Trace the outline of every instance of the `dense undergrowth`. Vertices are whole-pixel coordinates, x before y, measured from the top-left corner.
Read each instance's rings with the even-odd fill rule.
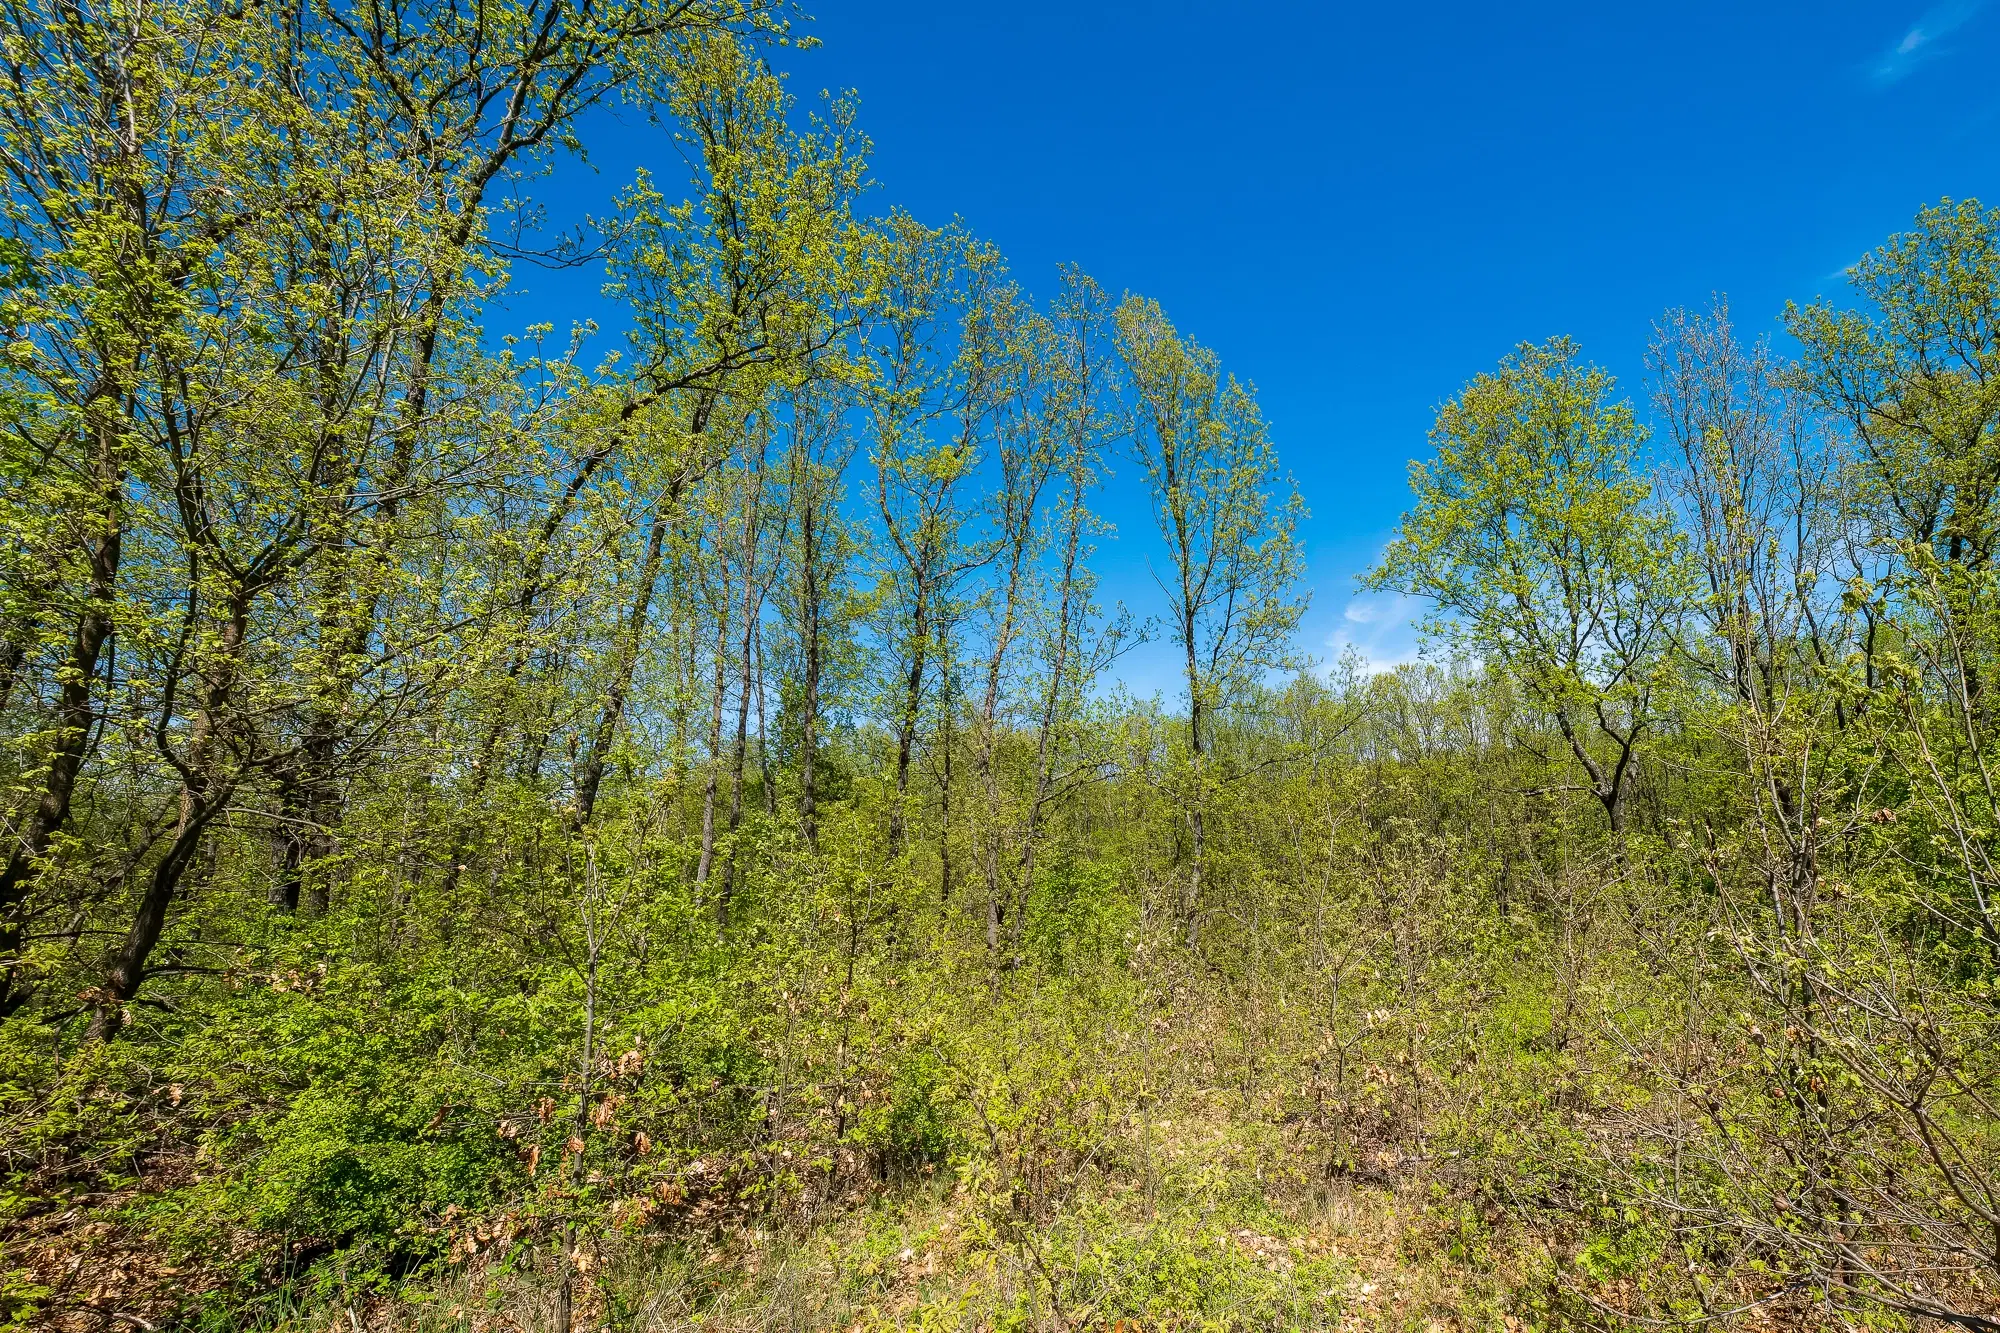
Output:
[[[586,922],[547,921],[545,972],[481,975],[502,944],[466,925],[420,969],[355,959],[375,907],[347,919],[279,923],[280,936],[209,983],[197,1023],[140,1012],[120,1043],[63,1047],[50,1031],[11,1026],[9,1095],[17,1300],[37,1288],[59,1327],[93,1327],[109,1313],[214,1327],[546,1328],[565,1285],[582,1325],[621,1328],[1184,1328],[1549,1327],[1742,1309],[1751,1324],[1818,1324],[1817,1305],[1742,1236],[1676,1225],[1656,1207],[1667,1152],[1772,1151],[1763,1170],[1782,1171],[1784,1132],[1766,1126],[1765,1006],[1732,975],[1701,899],[1639,871],[1640,855],[1513,873],[1504,911],[1485,841],[1354,818],[1385,798],[1386,769],[1353,783],[1316,851],[1310,901],[1261,900],[1262,921],[1219,920],[1197,949],[1101,861],[1082,863],[1089,896],[1050,904],[1019,967],[996,971],[924,884],[877,884],[865,937],[848,930],[853,897],[789,901],[785,874],[759,885],[758,927],[723,936],[678,878],[605,911],[597,927],[647,938],[599,975],[594,1000],[576,964]],[[1759,1180],[1709,1177],[1715,1206],[1754,1209]]]
[[[1660,322],[1639,408],[1567,338],[1521,346],[1441,406],[1402,526],[1366,582],[1424,607],[1433,659],[1385,673],[1300,652],[1307,517],[1249,387],[1141,295],[1112,296],[1071,268],[1038,300],[970,230],[880,208],[853,104],[798,105],[781,70],[811,58],[797,14],[760,0],[21,1],[0,18],[0,1328],[219,1329],[1851,1329],[2000,1331],[2000,254],[2000,213],[1946,200],[1851,269],[1851,298],[1786,311],[1792,357],[1735,334],[1726,304]],[[580,240],[542,237],[535,184],[614,100],[676,135]],[[506,329],[500,301],[517,261],[600,265],[621,328]],[[1153,605],[1107,607],[1099,572],[1114,557],[1154,573]],[[1149,641],[1175,688],[1135,699],[1118,664]]]

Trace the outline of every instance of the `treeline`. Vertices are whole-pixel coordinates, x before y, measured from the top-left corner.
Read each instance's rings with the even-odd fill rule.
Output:
[[[558,1328],[604,1294],[601,1254],[749,1224],[808,1228],[875,1191],[951,1175],[1027,1273],[1011,1319],[1120,1308],[1032,1240],[1127,1169],[1159,1206],[1148,1109],[1224,1088],[1316,1189],[1372,1184],[1422,1197],[1451,1263],[1508,1266],[1499,1310],[1540,1323],[1850,1318],[2000,1327],[2000,910],[1992,758],[2000,488],[2000,215],[1947,200],[1853,270],[1857,301],[1788,310],[1795,360],[1733,330],[1726,307],[1661,321],[1641,412],[1567,340],[1524,346],[1443,406],[1400,534],[1369,582],[1424,599],[1450,662],[1379,675],[1300,654],[1302,508],[1247,387],[1143,297],[1111,297],[1075,270],[1038,300],[974,234],[874,206],[868,142],[844,100],[798,106],[771,60],[808,42],[779,7],[683,1],[20,5],[5,10],[4,469],[5,870],[0,870],[1,1311],[89,1328],[124,1311],[223,1327],[494,1266],[540,1275]],[[682,152],[631,183],[585,238],[547,239],[534,189],[617,102],[671,130]],[[504,297],[518,265],[603,262],[624,332],[506,328]],[[1107,483],[1146,497],[1155,598],[1129,612],[1102,597]],[[1119,690],[1118,657],[1145,638],[1172,655],[1182,686],[1166,703]]]

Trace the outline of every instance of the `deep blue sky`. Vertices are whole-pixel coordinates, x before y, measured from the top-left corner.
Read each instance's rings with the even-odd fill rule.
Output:
[[[1001,247],[1026,285],[1046,292],[1059,262],[1077,261],[1108,289],[1142,291],[1258,388],[1277,443],[1313,514],[1307,530],[1314,598],[1304,647],[1325,657],[1350,640],[1385,662],[1411,651],[1406,608],[1354,596],[1354,576],[1375,557],[1403,510],[1407,461],[1421,453],[1434,406],[1520,341],[1570,333],[1642,400],[1642,357],[1652,322],[1665,308],[1728,293],[1741,329],[1773,331],[1784,301],[1840,292],[1841,270],[1940,196],[2000,198],[2000,5],[1889,2],[1593,4],[1048,3],[971,6],[940,0],[819,0],[812,30],[824,46],[785,60],[803,101],[822,88],[854,88],[877,149],[878,198],[936,222],[956,214]],[[660,147],[651,130],[605,123],[591,133],[597,178],[560,177],[573,200],[608,193]],[[1108,508],[1127,536],[1100,559],[1112,592],[1146,612],[1156,596],[1144,571],[1145,510],[1115,495]],[[1167,685],[1146,656],[1129,664],[1135,686]],[[548,295],[573,278],[522,274]]]

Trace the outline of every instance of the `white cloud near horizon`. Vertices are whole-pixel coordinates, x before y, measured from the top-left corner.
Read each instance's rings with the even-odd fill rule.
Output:
[[[1334,661],[1349,650],[1360,654],[1368,674],[1384,674],[1421,660],[1421,637],[1414,623],[1420,602],[1402,593],[1361,594],[1351,598],[1342,612],[1341,624],[1328,635],[1324,643]]]

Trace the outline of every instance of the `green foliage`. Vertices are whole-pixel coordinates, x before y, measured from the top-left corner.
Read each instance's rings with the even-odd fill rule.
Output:
[[[801,109],[766,58],[790,20],[765,4],[454,5],[46,5],[8,8],[0,295],[0,1322],[199,1326],[497,1318],[509,1298],[552,1327],[667,1320],[642,1275],[704,1319],[766,1290],[765,1326],[1313,1328],[1441,1316],[1595,1326],[1736,1318],[1989,1326],[2000,1316],[2000,775],[1992,770],[2000,657],[2000,214],[1946,200],[1854,269],[1857,303],[1790,311],[1802,361],[1736,345],[1725,312],[1669,315],[1652,355],[1671,458],[1652,469],[1640,415],[1567,338],[1523,346],[1440,408],[1404,523],[1369,582],[1420,598],[1449,662],[1309,669],[1299,652],[1305,514],[1250,387],[1140,295],[1114,300],[1073,269],[1039,302],[966,227],[863,213],[871,148],[847,99]],[[672,128],[686,169],[638,174],[592,237],[627,335],[504,329],[494,304],[541,218],[534,184],[613,97]],[[1099,603],[1097,490],[1123,455],[1148,498],[1176,699],[1135,700],[1109,680],[1134,618]],[[817,1252],[814,1303],[761,1265]]]
[[[880,1155],[887,1167],[905,1173],[934,1170],[948,1161],[961,1145],[962,1135],[954,1115],[952,1077],[948,1065],[936,1052],[920,1048],[907,1054],[890,1068],[880,1105],[861,1112],[852,1140]]]
[[[0,1267],[0,1328],[10,1331],[31,1329],[41,1301],[49,1295],[48,1288],[37,1283],[26,1269]],[[0,1265],[7,1263],[4,1251],[0,1251]]]
[[[1632,758],[1643,734],[1660,723],[1654,697],[1662,682],[1671,632],[1691,593],[1681,537],[1669,516],[1650,503],[1650,488],[1638,471],[1642,431],[1629,404],[1611,400],[1615,381],[1598,367],[1577,364],[1578,349],[1568,339],[1523,346],[1494,373],[1479,376],[1441,410],[1431,436],[1436,458],[1411,465],[1416,505],[1369,581],[1422,598],[1436,609],[1429,631],[1503,667],[1557,725],[1616,830]]]
[[[1264,1234],[1270,1217],[1189,1207],[1164,1212],[1137,1226],[1119,1210],[1098,1206],[1065,1217],[1043,1240],[1059,1272],[1058,1309],[1088,1312],[1103,1323],[1122,1318],[1144,1323],[1171,1323],[1194,1329],[1296,1329],[1335,1325],[1349,1287],[1345,1266],[1336,1259],[1293,1251],[1285,1236]],[[1013,1327],[1034,1328],[1032,1310],[1021,1310]]]
[[[1120,867],[1100,861],[1066,860],[1045,869],[1027,904],[1027,940],[1038,961],[1052,972],[1095,972],[1115,960],[1133,939],[1138,924],[1136,907],[1124,890]]]

